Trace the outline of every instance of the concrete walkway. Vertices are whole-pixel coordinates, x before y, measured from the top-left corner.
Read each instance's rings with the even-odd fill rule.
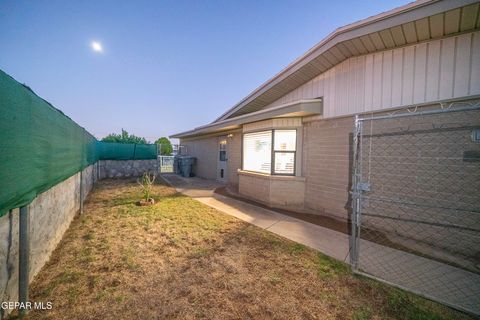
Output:
[[[208,180],[197,178],[190,178],[186,179],[172,174],[161,175],[166,180],[180,192],[197,200],[209,206],[247,222],[291,240],[308,246],[336,259],[341,261],[348,262],[349,256],[349,236],[342,233],[287,216],[274,211],[263,208],[238,200],[215,193],[214,190],[223,185],[215,181]]]
[[[392,284],[417,293],[451,306],[480,316],[480,275],[436,261],[361,239],[360,248],[359,267],[367,273]],[[251,204],[215,193],[214,189],[223,185],[215,181],[196,178],[183,178],[173,174],[161,176],[180,192],[218,210],[286,238],[305,245],[343,262],[349,263],[349,247],[350,240],[348,235]]]

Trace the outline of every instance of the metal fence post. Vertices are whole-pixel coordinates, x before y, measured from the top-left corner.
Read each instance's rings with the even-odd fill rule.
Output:
[[[19,292],[19,302],[25,306],[25,303],[28,302],[29,297],[29,255],[30,251],[29,240],[29,209],[27,205],[20,208],[19,225]],[[25,308],[20,308],[19,312],[21,317],[26,314],[28,310]]]
[[[84,213],[83,212],[83,170],[81,170],[80,173],[80,214]]]
[[[355,115],[355,125],[353,139],[353,163],[352,186],[352,204],[351,227],[352,246],[351,250],[350,259],[351,265],[353,270],[357,270],[358,266],[359,248],[359,212],[361,209],[359,184],[361,177],[361,153],[360,155],[361,150],[360,146],[361,142],[362,127],[362,123],[359,119],[359,115]]]

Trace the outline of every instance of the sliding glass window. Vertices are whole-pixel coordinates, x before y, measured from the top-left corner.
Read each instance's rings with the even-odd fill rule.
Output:
[[[271,174],[271,151],[272,131],[264,131],[252,133],[244,134],[243,139],[243,169],[245,170]]]
[[[295,175],[296,143],[296,129],[290,130],[273,130],[250,133],[243,134],[243,170],[279,175]]]

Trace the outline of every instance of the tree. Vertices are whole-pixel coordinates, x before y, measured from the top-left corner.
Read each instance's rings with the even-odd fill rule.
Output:
[[[171,155],[173,152],[173,148],[171,143],[169,139],[165,137],[161,137],[155,141],[155,144],[159,144],[160,146],[160,154],[163,155]]]
[[[148,142],[145,138],[136,136],[132,134],[130,134],[125,130],[122,127],[120,135],[118,134],[112,133],[103,138],[101,141],[106,142],[128,143],[145,144],[149,143]]]

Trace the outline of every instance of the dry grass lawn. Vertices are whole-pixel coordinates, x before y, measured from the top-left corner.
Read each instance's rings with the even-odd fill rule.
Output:
[[[88,197],[83,214],[75,219],[48,263],[36,278],[31,289],[31,301],[53,301],[53,309],[48,311],[34,311],[27,315],[29,319],[270,319],[458,319],[467,317],[443,306],[372,281],[352,275],[347,266],[310,249],[243,222],[177,193],[171,188],[161,183],[154,185],[155,206],[141,208],[135,204],[141,194],[135,180],[103,180]]]

